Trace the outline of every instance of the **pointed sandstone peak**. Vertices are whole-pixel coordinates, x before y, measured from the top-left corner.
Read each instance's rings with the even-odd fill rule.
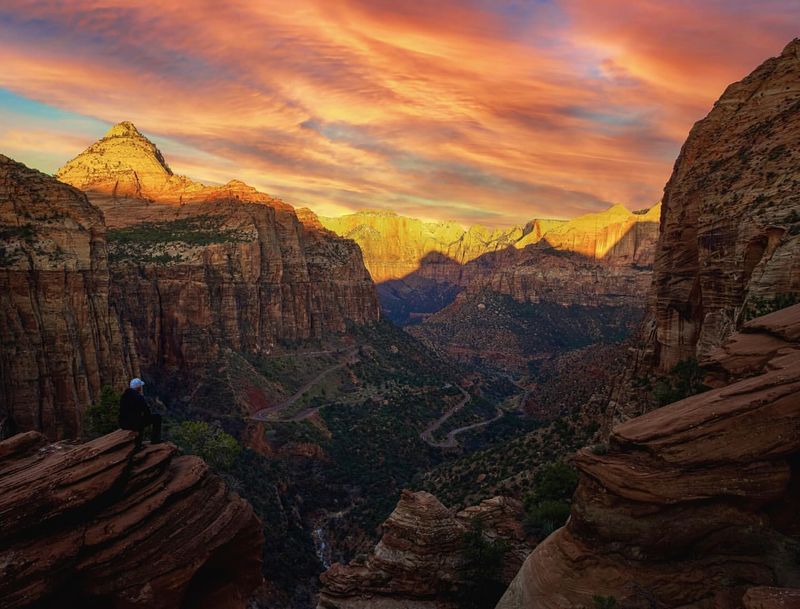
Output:
[[[174,205],[201,202],[242,202],[266,204],[276,209],[291,211],[291,206],[254,188],[238,179],[233,179],[221,186],[207,186],[183,176],[174,174],[158,147],[138,130],[131,121],[122,121],[109,129],[104,136],[58,170],[56,177],[62,181],[85,191],[93,202],[103,207],[110,196],[118,203],[121,198],[138,205],[138,200]],[[104,209],[107,221],[111,217],[116,225],[124,225],[132,219],[117,205]]]
[[[157,146],[138,131],[134,124],[127,120],[113,126],[103,137],[65,165],[55,174],[58,179],[83,190],[120,197],[147,198],[157,198],[164,193],[186,187],[188,180],[174,175]]]

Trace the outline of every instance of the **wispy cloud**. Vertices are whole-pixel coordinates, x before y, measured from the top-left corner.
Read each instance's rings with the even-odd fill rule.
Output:
[[[357,0],[232,1],[180,0],[158,5],[112,0],[33,1],[7,0],[0,8],[0,86],[15,95],[1,95],[0,149],[50,172],[99,136],[107,124],[130,119],[162,146],[174,169],[205,181],[237,176],[296,205],[306,205],[328,214],[368,207],[385,207],[430,217],[505,225],[536,216],[571,216],[619,201],[635,209],[657,201],[677,151],[692,123],[703,115],[726,84],[745,75],[765,57],[776,54],[800,26],[800,6],[789,0],[639,2],[572,0],[535,1],[443,0],[437,3]]]

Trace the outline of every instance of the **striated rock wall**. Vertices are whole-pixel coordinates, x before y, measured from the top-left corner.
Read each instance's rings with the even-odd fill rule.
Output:
[[[634,214],[619,204],[605,211],[589,214],[570,220],[533,220],[526,225],[500,229],[492,229],[477,225],[465,229],[453,222],[425,222],[386,211],[366,211],[334,218],[320,217],[321,224],[340,235],[356,241],[364,253],[365,263],[376,283],[407,278],[411,275],[466,286],[477,276],[485,275],[487,271],[509,262],[530,261],[530,257],[520,257],[512,250],[522,250],[531,245],[537,244],[563,252],[574,252],[587,259],[614,266],[629,264],[644,266],[651,265],[658,233],[659,204],[644,213]],[[508,251],[506,257],[485,255]]]
[[[797,167],[800,144],[800,40],[795,40],[776,58],[769,59],[743,80],[729,86],[707,117],[695,124],[678,158],[664,193],[661,232],[655,263],[652,307],[656,331],[652,346],[657,366],[664,371],[686,357],[703,358],[709,351],[723,342],[749,315],[776,300],[786,304],[800,297],[800,192],[797,187]]]
[[[109,303],[109,275],[106,250],[106,233],[102,213],[87,201],[83,193],[48,176],[0,155],[0,232],[2,236],[0,255],[0,425],[5,424],[5,430],[39,430],[54,438],[75,436],[80,432],[82,408],[97,398],[104,383],[119,384],[137,369],[136,355],[123,338],[113,308]]]
[[[174,378],[175,370],[199,374],[226,349],[252,354],[269,353],[278,344],[321,338],[345,331],[349,325],[373,324],[380,316],[375,290],[356,245],[324,229],[310,212],[304,211],[299,219],[292,207],[236,180],[219,187],[208,187],[172,173],[158,149],[129,123],[122,123],[58,171],[58,177],[87,191],[89,198],[104,212],[109,228],[109,254],[112,277],[112,300],[118,309],[122,327],[136,345],[144,372],[157,379]]]
[[[581,475],[568,524],[541,543],[528,559],[498,605],[498,609],[560,609],[592,606],[594,595],[612,596],[624,607],[668,607],[735,608],[754,606],[763,593],[758,586],[800,588],[800,531],[796,517],[800,507],[800,397],[800,304],[749,322],[709,359],[712,371],[708,381],[717,388],[648,413],[614,428],[606,451],[580,450],[575,460]]]
[[[0,229],[3,239],[0,261],[0,427],[2,431],[38,429],[53,438],[79,436],[82,410],[98,398],[102,385],[124,386],[127,377],[142,372],[150,379],[173,385],[166,389],[189,397],[194,379],[219,372],[221,352],[267,353],[277,346],[344,333],[349,326],[373,323],[380,317],[376,294],[357,245],[324,229],[310,212],[298,218],[292,207],[236,180],[219,187],[208,187],[172,173],[159,150],[129,123],[121,123],[58,172],[61,182],[0,156]],[[265,398],[259,394],[250,401],[261,403]]]
[[[642,308],[641,294],[648,289],[658,229],[660,204],[643,213],[632,213],[619,204],[603,212],[588,214],[572,220],[534,220],[524,226],[496,230],[474,225],[466,230],[454,223],[429,223],[383,211],[361,212],[336,218],[320,218],[321,223],[338,234],[356,241],[364,253],[365,263],[376,283],[385,315],[400,325],[416,322],[444,308],[464,289],[475,291],[486,289],[509,295],[519,302],[553,302],[564,305],[607,306],[630,305]]]
[[[486,253],[512,246],[530,232],[542,232],[542,227],[556,225],[562,221],[542,220],[529,227],[512,227],[508,229],[492,229],[477,225],[466,230],[456,222],[426,222],[387,211],[364,211],[338,217],[320,217],[321,224],[335,233],[357,242],[364,253],[365,263],[374,281],[380,283],[393,279],[401,279],[424,268],[426,277],[458,283],[458,267]]]
[[[121,430],[82,445],[47,445],[44,437],[35,432],[20,434],[0,443],[0,588],[3,606],[9,609],[107,606],[156,609],[243,609],[261,580],[262,527],[248,503],[229,491],[198,457],[177,456],[175,447],[169,444],[152,445],[135,452],[134,433]]]
[[[353,562],[346,566],[336,563],[321,576],[319,609],[398,609],[402,608],[425,609],[455,607],[454,594],[464,581],[463,537],[476,517],[481,519],[486,537],[493,540],[502,539],[509,542],[509,550],[506,556],[503,575],[510,581],[532,546],[520,526],[522,510],[521,502],[503,497],[495,497],[456,514],[447,509],[432,495],[426,492],[403,491],[397,506],[383,525],[383,535],[373,552],[364,562]]]
[[[349,324],[361,325],[377,321],[379,313],[374,289],[355,245],[301,225],[290,210],[244,202],[228,197],[211,202],[188,204],[167,212],[150,225],[132,225],[111,234],[112,298],[135,338],[143,366],[148,370],[158,366],[189,367],[208,362],[226,348],[249,353],[268,353],[280,342],[300,341],[346,331]],[[153,224],[162,228],[166,241],[148,243],[148,250],[139,250],[125,239],[145,239]],[[198,244],[169,240],[173,225],[189,222]]]

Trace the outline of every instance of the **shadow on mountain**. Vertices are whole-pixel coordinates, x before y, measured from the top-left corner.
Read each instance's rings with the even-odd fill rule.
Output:
[[[486,289],[508,295],[521,302],[549,302],[566,306],[573,304],[588,306],[632,304],[642,308],[642,294],[646,292],[650,280],[640,281],[652,269],[659,222],[646,221],[633,224],[617,239],[605,244],[600,255],[588,255],[577,250],[597,250],[602,235],[598,234],[579,240],[580,234],[553,244],[546,235],[540,240],[523,248],[511,246],[484,254],[463,264],[439,252],[429,252],[420,261],[417,269],[403,277],[378,283],[377,288],[383,316],[399,326],[416,325],[454,302],[459,294],[465,290]]]

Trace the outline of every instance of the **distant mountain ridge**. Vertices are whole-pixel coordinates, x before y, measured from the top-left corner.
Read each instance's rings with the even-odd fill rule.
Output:
[[[638,307],[640,290],[646,290],[650,278],[643,278],[652,264],[657,237],[660,208],[658,204],[643,212],[634,213],[619,205],[570,220],[537,219],[510,228],[494,229],[478,225],[465,228],[454,222],[427,222],[388,211],[364,211],[334,218],[319,217],[320,224],[337,234],[355,241],[362,250],[365,264],[377,285],[384,316],[401,325],[416,323],[447,306],[463,290],[485,288],[510,295],[520,302],[548,301],[563,304],[621,304],[636,298]],[[553,269],[557,269],[557,279],[553,280]],[[556,259],[562,252],[568,256]]]
[[[420,269],[425,263],[426,256],[438,253],[456,264],[463,265],[483,255],[510,247],[521,249],[546,239],[549,245],[561,250],[572,251],[598,259],[608,255],[631,228],[641,223],[659,223],[660,203],[641,213],[633,213],[621,205],[615,205],[604,211],[586,214],[570,220],[536,218],[524,224],[505,228],[490,228],[478,224],[465,228],[453,221],[428,222],[386,210],[367,210],[336,217],[319,216],[320,223],[340,236],[355,240],[362,249],[366,265],[376,283],[403,278]]]

